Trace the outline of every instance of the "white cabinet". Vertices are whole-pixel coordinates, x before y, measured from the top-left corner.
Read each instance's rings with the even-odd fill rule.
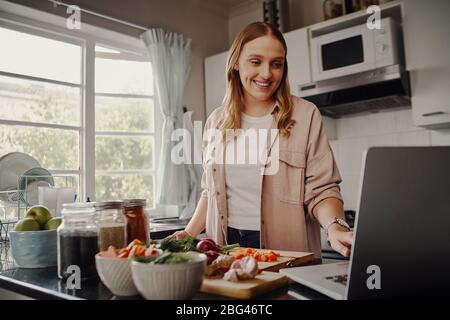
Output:
[[[415,125],[430,128],[450,127],[450,21],[449,17],[450,7],[450,1],[446,0],[405,0],[403,23],[405,42],[405,51],[407,68],[410,72],[411,84],[413,120]]]
[[[204,66],[205,70],[205,85],[206,107],[206,118],[210,115],[213,110],[221,105],[226,92],[226,66],[228,51],[205,58]]]
[[[289,72],[288,76],[291,88],[291,93],[294,95],[299,96],[299,86],[311,83],[311,73],[309,51],[308,30],[304,28],[295,30],[294,30],[284,34],[284,36],[288,49],[287,57]]]

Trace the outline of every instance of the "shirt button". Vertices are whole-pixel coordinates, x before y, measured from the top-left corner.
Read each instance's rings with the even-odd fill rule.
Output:
[[[214,168],[213,171],[214,172],[218,171]]]
[[[216,194],[219,195],[220,195],[220,192],[217,191]]]
[[[265,246],[263,245],[260,247],[263,249],[265,249]]]
[[[261,224],[264,224],[264,220],[261,220]]]
[[[224,218],[223,214],[221,217],[222,221]]]

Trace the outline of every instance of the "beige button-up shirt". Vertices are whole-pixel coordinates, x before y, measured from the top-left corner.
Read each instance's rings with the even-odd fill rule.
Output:
[[[313,252],[318,259],[321,255],[320,225],[312,213],[315,206],[322,200],[332,197],[342,201],[339,185],[341,177],[337,167],[325,132],[320,113],[315,105],[301,98],[293,97],[294,105],[292,116],[296,123],[292,129],[289,138],[284,137],[275,130],[268,138],[268,155],[264,169],[266,174],[261,176],[262,189],[261,194],[260,235],[261,247],[279,250]],[[226,143],[211,142],[207,135],[208,130],[219,129],[224,119],[224,107],[218,107],[208,118],[205,125],[205,134],[203,144],[204,155],[203,160],[204,172],[202,178],[203,197],[208,197],[208,205],[206,221],[206,234],[220,244],[227,244],[227,206],[224,162],[214,161],[214,154],[224,155]],[[278,170],[269,173],[270,163],[274,158],[278,163]],[[275,106],[272,112],[277,112],[279,107]],[[277,129],[274,121],[271,129]]]

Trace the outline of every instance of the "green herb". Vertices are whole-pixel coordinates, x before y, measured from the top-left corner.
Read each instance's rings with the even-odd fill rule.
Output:
[[[143,263],[149,263],[154,261],[157,257],[158,256],[139,256],[135,255],[133,258],[134,260],[135,261]]]
[[[162,254],[158,256],[151,256],[143,257],[135,256],[133,259],[138,262],[144,263],[157,264],[170,264],[185,263],[190,261],[191,259],[179,253],[174,253],[167,251]]]
[[[219,246],[219,250],[221,254],[225,254],[225,255],[230,251],[235,248],[236,248],[240,247],[239,243],[237,243],[233,244],[224,246]]]
[[[190,261],[191,260],[187,257],[180,254],[176,254],[169,252],[165,252],[165,253],[159,256],[153,263],[156,264],[170,264],[185,263]]]
[[[201,240],[195,238],[195,237],[188,236],[188,237],[178,240],[167,238],[162,241],[160,247],[163,251],[178,252],[198,251],[196,247],[197,243]]]

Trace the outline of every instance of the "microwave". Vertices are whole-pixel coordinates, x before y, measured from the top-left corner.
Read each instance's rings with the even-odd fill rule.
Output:
[[[398,64],[402,65],[404,64],[401,26],[391,18],[381,19],[381,29],[369,29],[366,24],[359,25],[318,36],[311,39],[311,54],[312,74],[314,82],[324,80],[336,78],[367,71]]]

